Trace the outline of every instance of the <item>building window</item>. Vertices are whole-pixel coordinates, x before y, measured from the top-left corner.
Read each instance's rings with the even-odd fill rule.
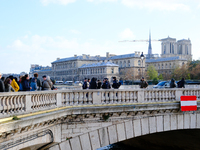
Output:
[[[164,43],[164,52],[162,53],[166,54],[166,45]]]
[[[138,60],[138,66],[141,66],[141,62],[142,61]]]
[[[178,54],[182,54],[182,45],[179,45],[178,48]]]
[[[120,67],[122,67],[122,61],[120,61]]]
[[[124,67],[126,67],[126,61],[124,61]]]
[[[111,72],[112,73],[114,73],[114,69],[112,67]]]
[[[188,55],[189,54],[188,45],[186,45],[186,54]]]
[[[118,61],[116,61],[116,64],[118,64]]]
[[[128,67],[130,67],[130,60],[128,60]]]

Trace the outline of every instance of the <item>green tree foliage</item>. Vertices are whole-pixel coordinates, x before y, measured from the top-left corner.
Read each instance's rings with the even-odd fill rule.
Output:
[[[147,71],[147,76],[149,80],[158,80],[158,73],[153,65],[149,65]]]
[[[163,77],[161,73],[158,77],[159,80],[163,80]]]
[[[172,78],[174,78],[176,80],[180,80],[181,78],[190,79],[190,72],[188,68],[188,65],[185,64],[180,67],[176,67],[173,71],[172,74]]]

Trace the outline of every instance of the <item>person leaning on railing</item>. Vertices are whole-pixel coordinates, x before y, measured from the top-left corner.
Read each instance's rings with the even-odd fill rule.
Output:
[[[5,90],[4,82],[3,82],[1,78],[2,78],[2,74],[0,72],[0,92],[4,92]]]
[[[148,83],[144,80],[144,76],[143,78],[142,76],[141,81],[139,85],[140,85],[140,88],[147,88],[148,87]]]

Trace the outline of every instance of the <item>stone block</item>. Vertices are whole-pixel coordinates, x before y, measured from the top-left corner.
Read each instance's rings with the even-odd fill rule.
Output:
[[[70,125],[68,125],[68,129],[71,129],[76,128],[76,125],[74,124]]]
[[[190,128],[193,129],[191,128],[196,128],[196,114],[190,114],[191,121],[190,122]]]
[[[110,144],[112,144],[118,142],[117,138],[116,125],[113,125],[108,127],[108,132]]]
[[[109,141],[107,128],[102,128],[98,130],[99,132],[100,141],[101,147],[103,147],[109,145]]]
[[[91,150],[91,146],[89,136],[87,132],[86,134],[80,135],[80,137],[81,145],[83,150]]]
[[[156,119],[157,132],[162,132],[163,130],[163,116],[157,116]]]
[[[165,115],[164,118],[164,131],[166,131],[170,130],[170,123],[171,119],[170,121],[170,115]]]
[[[177,128],[177,115],[171,115],[171,130],[176,130]]]
[[[140,136],[141,136],[141,123],[139,118],[138,120],[134,120],[133,123],[133,125],[135,137]]]
[[[80,129],[76,128],[77,129],[73,129],[73,133],[80,133],[82,131]]]
[[[125,124],[125,130],[127,139],[129,139],[134,137],[133,130],[133,125],[132,121],[126,121]]]
[[[97,130],[95,131],[89,132],[91,142],[92,150],[96,150],[96,149],[101,147],[100,144],[99,136]]]
[[[149,125],[150,133],[155,133],[156,131],[156,121],[155,117],[149,117]]]
[[[68,126],[67,124],[62,124],[62,130],[66,130]]]
[[[184,114],[184,129],[189,129],[190,127],[190,114]]]
[[[141,120],[141,125],[142,129],[141,132],[142,130],[142,135],[150,134],[149,133],[149,125],[148,118],[144,118],[142,119]]]
[[[80,137],[75,137],[71,139],[70,138],[71,149],[74,150],[83,150],[81,148],[81,144],[79,138]]]
[[[183,129],[183,115],[177,115],[178,119],[177,125],[178,123],[178,129]]]
[[[71,147],[69,143],[69,140],[68,140],[66,141],[65,141],[59,144],[60,146],[60,150],[71,150]]]
[[[55,145],[55,146],[49,148],[49,150],[60,150],[59,145]]]
[[[120,123],[122,124],[118,124],[116,125],[117,129],[118,141],[122,141],[126,139],[125,129],[124,124],[124,123]]]
[[[102,122],[102,127],[106,127],[112,125],[112,122]]]
[[[197,128],[200,128],[200,114],[197,114]]]

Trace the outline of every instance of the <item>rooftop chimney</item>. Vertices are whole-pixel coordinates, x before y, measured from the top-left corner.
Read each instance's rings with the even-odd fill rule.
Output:
[[[109,52],[106,52],[106,57],[109,58],[110,56]]]

